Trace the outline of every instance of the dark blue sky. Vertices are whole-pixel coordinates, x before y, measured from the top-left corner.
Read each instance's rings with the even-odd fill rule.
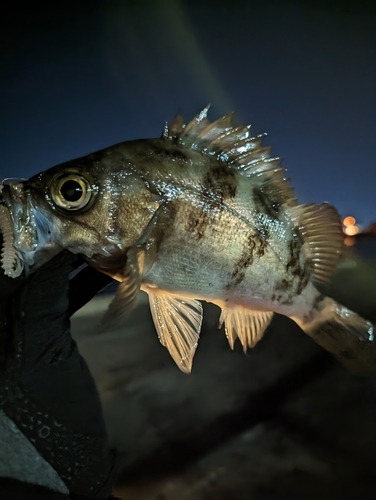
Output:
[[[124,140],[160,135],[164,122],[171,119],[179,108],[188,120],[210,101],[213,105],[210,117],[215,118],[233,109],[238,111],[237,122],[253,123],[254,133],[269,132],[264,144],[272,146],[272,154],[282,156],[300,202],[329,201],[344,215],[352,214],[365,226],[376,219],[376,14],[371,2],[247,1],[138,1],[52,2],[47,8],[38,2],[29,2],[24,9],[19,5],[2,12],[0,31],[0,177],[26,177],[59,163]]]

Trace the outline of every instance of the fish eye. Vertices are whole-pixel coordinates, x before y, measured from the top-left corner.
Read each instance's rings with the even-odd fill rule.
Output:
[[[73,173],[56,176],[52,183],[51,196],[54,202],[59,208],[70,211],[76,211],[85,208],[89,203],[92,197],[93,191],[91,184],[87,178],[81,175]]]

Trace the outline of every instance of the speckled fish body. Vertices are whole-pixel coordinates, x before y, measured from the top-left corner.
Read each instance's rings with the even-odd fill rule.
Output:
[[[152,315],[160,339],[183,371],[190,372],[202,322],[202,300],[217,304],[221,309],[220,324],[224,323],[231,348],[238,337],[244,348],[253,347],[262,336],[275,311],[291,317],[307,331],[315,325],[334,317],[339,324],[348,323],[347,311],[330,299],[321,295],[316,286],[328,282],[343,248],[341,225],[336,209],[327,204],[299,205],[279,163],[262,144],[263,135],[252,137],[249,126],[233,127],[231,114],[210,123],[205,109],[186,125],[178,116],[160,138],[125,142],[48,170],[23,183],[14,183],[3,187],[0,209],[0,221],[4,236],[3,267],[8,274],[15,276],[25,267],[32,271],[62,249],[83,255],[90,265],[122,282],[105,318],[111,319],[133,306],[140,288],[148,292]],[[349,311],[352,331],[356,336],[372,339],[373,329],[371,324]]]

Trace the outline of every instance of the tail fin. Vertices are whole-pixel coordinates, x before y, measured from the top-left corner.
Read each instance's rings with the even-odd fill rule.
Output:
[[[318,344],[333,355],[352,372],[359,374],[371,376],[376,376],[376,341],[374,337],[376,330],[375,326],[369,321],[331,299],[325,297],[325,306],[317,317],[312,323],[302,325],[299,321],[299,326]]]

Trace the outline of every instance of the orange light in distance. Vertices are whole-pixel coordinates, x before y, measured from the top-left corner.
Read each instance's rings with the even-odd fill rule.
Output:
[[[355,225],[356,221],[356,219],[355,218],[351,216],[348,216],[344,218],[343,223],[344,226],[347,227],[354,225]]]
[[[350,226],[346,227],[345,227],[344,231],[346,235],[350,236],[354,236],[355,235],[359,232],[359,228],[357,226],[353,225]]]
[[[347,246],[351,246],[355,244],[355,239],[353,237],[347,236],[344,240],[345,245]]]

